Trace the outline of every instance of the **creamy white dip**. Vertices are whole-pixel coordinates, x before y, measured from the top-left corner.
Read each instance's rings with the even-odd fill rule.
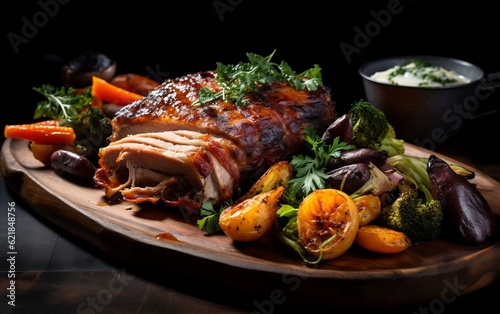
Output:
[[[387,83],[394,85],[411,86],[449,86],[463,84],[470,82],[470,80],[458,74],[454,71],[447,70],[441,67],[432,66],[422,61],[414,61],[402,66],[398,65],[387,70],[374,73],[370,78],[378,82]]]

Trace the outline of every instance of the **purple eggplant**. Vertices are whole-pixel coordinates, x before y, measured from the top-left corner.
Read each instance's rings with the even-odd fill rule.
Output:
[[[326,130],[322,135],[322,139],[325,143],[330,144],[332,143],[334,138],[339,137],[339,140],[348,144],[352,144],[353,134],[353,123],[352,119],[349,114],[345,114],[335,120]]]
[[[328,170],[332,170],[341,167],[352,164],[361,163],[369,164],[370,162],[379,168],[384,165],[388,157],[387,151],[383,150],[378,150],[370,148],[358,148],[342,152],[338,158],[333,158],[327,166]]]
[[[363,163],[357,163],[355,164],[347,165],[333,170],[326,173],[328,177],[326,184],[329,188],[339,189],[348,194],[351,194],[360,188],[369,180],[371,176],[369,168],[367,164]]]
[[[64,178],[71,179],[75,179],[83,181],[91,182],[95,173],[97,169],[91,161],[85,157],[71,151],[63,150],[58,150],[51,154],[51,166],[55,173]]]
[[[431,184],[431,190],[433,197],[442,202],[444,215],[443,226],[444,233],[449,235],[460,242],[466,244],[477,245],[482,244],[497,237],[499,233],[499,227],[496,218],[484,196],[479,192],[476,186],[463,177],[459,175],[443,160],[433,155],[428,158],[427,171]]]

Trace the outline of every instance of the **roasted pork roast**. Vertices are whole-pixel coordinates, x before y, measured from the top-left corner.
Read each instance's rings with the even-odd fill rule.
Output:
[[[94,177],[95,184],[104,189],[108,198],[122,198],[127,201],[137,203],[147,202],[154,203],[161,201],[172,206],[184,206],[196,210],[202,203],[208,201],[218,205],[233,198],[239,187],[248,186],[276,162],[289,158],[304,146],[304,127],[312,127],[319,132],[324,131],[337,117],[335,107],[328,87],[322,86],[315,91],[297,90],[283,82],[270,84],[248,95],[249,102],[242,107],[221,99],[203,104],[197,102],[200,88],[207,88],[215,92],[221,90],[214,71],[207,71],[167,80],[142,99],[120,109],[112,120],[113,132],[109,145],[99,151],[99,168]]]

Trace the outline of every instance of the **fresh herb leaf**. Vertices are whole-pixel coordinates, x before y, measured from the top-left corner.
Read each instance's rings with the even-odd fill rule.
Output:
[[[324,188],[326,180],[329,176],[324,172],[331,158],[338,158],[341,152],[355,148],[355,147],[344,142],[340,142],[339,137],[334,138],[332,144],[328,144],[322,141],[320,137],[316,134],[312,128],[305,128],[305,141],[310,147],[310,152],[312,152],[312,156],[308,155],[293,155],[290,164],[295,173],[294,177],[288,182],[286,195],[292,203],[296,203],[304,197],[315,190]]]
[[[296,73],[287,63],[283,61],[279,64],[270,61],[277,50],[274,50],[269,56],[265,57],[252,53],[247,53],[248,63],[241,62],[235,65],[225,65],[219,62],[216,69],[217,75],[216,79],[222,88],[221,91],[215,92],[205,88],[200,89],[199,94],[199,99],[193,104],[203,104],[221,98],[226,101],[230,101],[240,107],[245,105],[249,101],[246,97],[249,93],[257,90],[261,87],[274,82],[286,82],[296,89],[301,90],[306,89],[310,91],[315,91],[318,87],[322,85],[321,68],[316,64],[312,68],[301,73]]]
[[[76,90],[71,87],[66,88],[64,87],[57,88],[49,84],[45,84],[38,88],[32,89],[46,98],[37,104],[34,115],[34,120],[44,118],[58,120],[61,126],[65,126],[72,127],[76,135],[75,146],[79,147],[82,155],[89,157],[95,157],[100,147],[105,146],[107,138],[112,134],[112,128],[109,120],[99,107],[92,106],[92,97],[90,89],[84,89],[81,94],[76,94]]]
[[[90,90],[84,90],[82,94],[76,94],[76,90],[72,87],[64,88],[66,87],[55,88],[53,85],[45,84],[38,88],[34,88],[32,89],[45,97],[45,100],[39,102],[34,114],[34,119],[46,118],[58,120],[62,126],[72,126],[73,123],[77,123],[79,119],[81,111],[91,105],[92,98]]]
[[[225,207],[223,207],[216,209],[212,206],[214,205],[210,202],[204,202],[201,207],[200,214],[201,218],[197,220],[197,224],[200,230],[205,231],[207,234],[212,235],[218,233],[221,229],[220,230],[219,220],[220,214]]]

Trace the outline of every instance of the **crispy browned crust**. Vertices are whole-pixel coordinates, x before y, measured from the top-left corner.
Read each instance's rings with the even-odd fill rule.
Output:
[[[336,118],[335,106],[331,99],[330,89],[324,86],[313,92],[296,90],[285,83],[276,83],[249,95],[249,103],[242,107],[238,107],[232,103],[219,99],[210,103],[193,105],[197,99],[200,88],[207,88],[216,92],[221,89],[215,79],[215,72],[209,71],[190,74],[179,78],[167,80],[143,99],[125,107],[118,111],[112,122],[113,128],[113,140],[119,139],[130,134],[185,129],[224,137],[233,141],[245,152],[244,158],[235,158],[245,164],[241,167],[243,176],[260,174],[273,163],[286,158],[301,148],[304,139],[303,128],[310,125],[322,133]]]

